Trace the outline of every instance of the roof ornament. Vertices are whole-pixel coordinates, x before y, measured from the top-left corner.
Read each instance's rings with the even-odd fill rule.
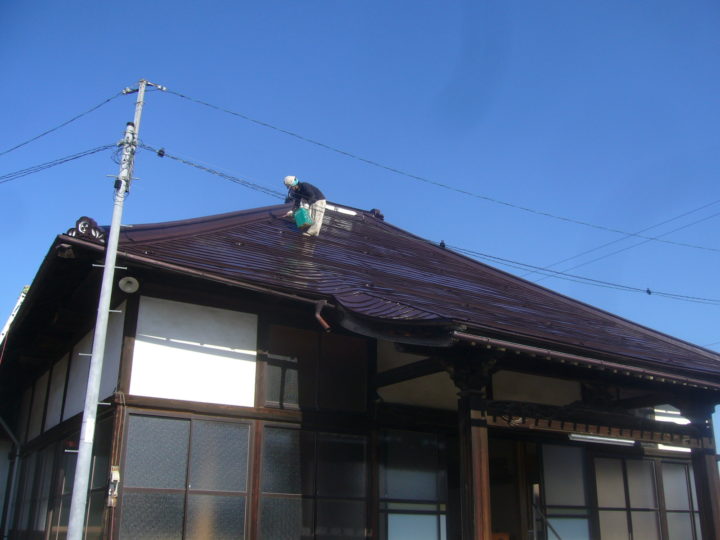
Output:
[[[86,216],[82,216],[77,220],[74,228],[69,229],[65,234],[69,236],[92,241],[99,243],[105,243],[105,231],[100,227],[98,225],[95,220]]]

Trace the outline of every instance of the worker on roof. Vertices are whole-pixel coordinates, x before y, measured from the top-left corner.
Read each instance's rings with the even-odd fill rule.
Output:
[[[326,200],[324,194],[315,186],[307,182],[299,182],[296,176],[285,176],[284,183],[288,188],[288,194],[285,200],[285,203],[293,202],[293,209],[285,215],[292,216],[294,212],[302,205],[309,206],[310,217],[313,223],[302,235],[309,236],[318,236],[321,228],[326,206]]]

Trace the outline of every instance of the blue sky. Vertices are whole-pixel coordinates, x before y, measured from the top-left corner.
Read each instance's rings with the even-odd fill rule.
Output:
[[[0,5],[0,55],[4,128],[0,133],[0,153],[147,79],[180,94],[216,105],[410,175],[402,175],[166,92],[148,93],[139,137],[146,144],[281,192],[282,177],[292,173],[321,187],[331,201],[363,209],[380,208],[391,223],[426,238],[472,252],[542,267],[613,241],[611,245],[552,268],[561,270],[602,257],[568,272],[594,280],[718,301],[720,169],[720,4],[708,0],[596,1],[341,1],[185,2],[157,0],[138,4],[7,0]],[[118,169],[110,150],[0,184],[0,219],[5,235],[5,253],[0,290],[0,319],[5,320],[23,286],[30,283],[55,235],[69,229],[82,214],[109,224],[112,208],[112,178]],[[124,223],[146,223],[201,216],[277,203],[269,196],[146,151],[138,153],[133,188],[125,206]],[[541,285],[690,342],[720,350],[720,302],[698,303],[544,277]],[[133,113],[135,96],[121,96],[63,128],[0,157],[0,175],[118,141]],[[644,241],[609,230],[636,232],[683,214],[687,215],[641,234],[673,242]],[[527,269],[498,267],[523,276]]]

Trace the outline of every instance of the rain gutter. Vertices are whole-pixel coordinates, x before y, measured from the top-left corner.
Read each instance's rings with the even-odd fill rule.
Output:
[[[290,293],[283,292],[257,285],[222,277],[217,275],[176,265],[137,255],[119,251],[118,255],[128,260],[179,273],[249,290],[279,297],[311,304],[315,306],[315,316],[326,331],[329,331],[330,327],[326,321],[319,315],[323,307],[336,308],[326,300],[319,300]],[[103,246],[90,242],[78,241],[76,238],[60,235],[60,238],[76,245],[80,245],[93,248],[102,251]]]

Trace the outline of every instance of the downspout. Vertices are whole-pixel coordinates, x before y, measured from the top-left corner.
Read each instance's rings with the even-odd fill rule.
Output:
[[[330,325],[325,321],[321,315],[322,308],[328,304],[326,300],[320,300],[315,303],[315,317],[323,328],[326,333],[330,333],[331,329]]]
[[[5,517],[5,525],[3,529],[3,539],[7,539],[9,535],[9,529],[12,516],[9,515],[9,509],[15,497],[15,492],[17,476],[17,469],[20,457],[20,443],[2,417],[0,415],[0,424],[10,437],[15,447],[15,453],[10,481],[10,487],[3,511],[7,510]]]

